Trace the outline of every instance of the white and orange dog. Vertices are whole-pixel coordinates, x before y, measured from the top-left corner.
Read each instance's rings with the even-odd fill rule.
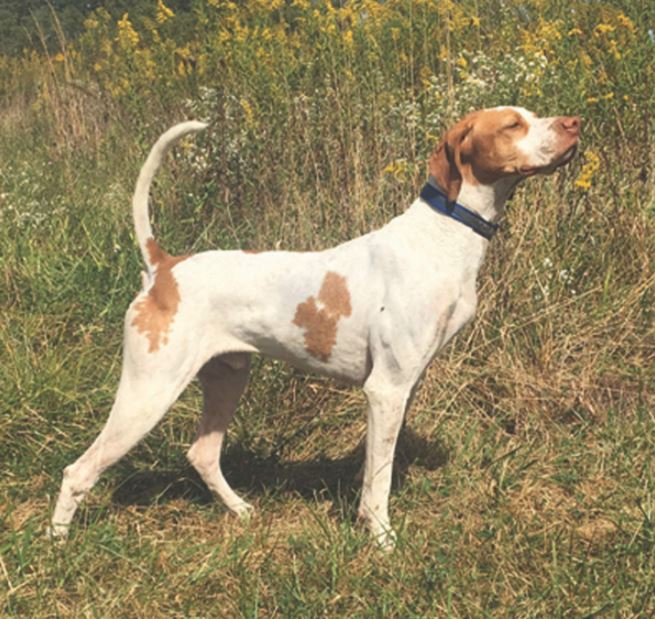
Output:
[[[393,547],[395,537],[389,521],[388,506],[394,450],[410,395],[433,356],[476,314],[476,278],[505,202],[518,183],[531,174],[551,172],[571,159],[579,139],[580,120],[576,117],[539,118],[522,108],[504,107],[470,113],[448,131],[428,162],[430,177],[419,198],[402,214],[380,229],[325,251],[304,253],[284,252],[209,251],[184,257],[170,257],[155,241],[148,218],[148,188],[166,150],[182,136],[205,128],[201,122],[187,122],[174,126],[159,138],[140,172],[133,200],[136,233],[146,267],[143,288],[126,312],[123,365],[115,402],[106,425],[89,449],[65,471],[50,530],[54,536],[64,537],[78,505],[103,471],[112,465],[152,429],[192,379],[198,375],[204,392],[203,415],[188,458],[206,483],[236,514],[247,514],[252,507],[233,491],[220,470],[220,452],[225,433],[248,379],[250,354],[260,353],[288,361],[294,366],[362,385],[368,401],[366,453],[359,513],[383,548]]]

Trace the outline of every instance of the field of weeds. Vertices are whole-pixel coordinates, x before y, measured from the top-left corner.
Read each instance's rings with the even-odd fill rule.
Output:
[[[0,615],[12,617],[651,617],[655,615],[655,332],[653,323],[655,224],[655,4],[640,1],[478,0],[282,0],[245,2],[140,0],[124,10],[97,8],[72,36],[61,25],[56,2],[47,24],[37,24],[31,50],[0,57],[0,499]],[[64,469],[89,445],[106,420],[118,379],[123,313],[140,286],[141,258],[134,238],[129,201],[138,169],[155,138],[173,123],[193,117],[211,122],[210,130],[177,147],[156,180],[152,210],[157,237],[171,254],[218,248],[321,249],[376,228],[408,206],[425,180],[427,157],[445,128],[472,108],[519,104],[542,115],[579,114],[583,119],[582,146],[573,164],[546,178],[533,179],[518,190],[489,252],[480,280],[478,317],[431,365],[400,436],[390,508],[399,546],[389,555],[380,554],[356,519],[365,419],[362,392],[259,358],[222,456],[227,478],[257,509],[249,523],[239,521],[214,499],[185,459],[202,403],[194,383],[149,437],[103,476],[77,514],[68,543],[56,546],[44,534]]]

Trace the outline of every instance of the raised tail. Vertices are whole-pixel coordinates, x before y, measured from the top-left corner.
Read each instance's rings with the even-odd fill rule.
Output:
[[[133,214],[136,234],[142,255],[148,271],[148,276],[152,276],[153,264],[148,247],[148,241],[154,239],[149,219],[148,201],[151,183],[160,165],[164,155],[174,143],[187,134],[200,131],[207,127],[206,123],[195,121],[189,121],[175,125],[162,134],[154,145],[140,171],[133,196]]]

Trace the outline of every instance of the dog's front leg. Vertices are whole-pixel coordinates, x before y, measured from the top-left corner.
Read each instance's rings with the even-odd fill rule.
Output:
[[[396,444],[413,384],[401,385],[393,384],[383,375],[374,371],[364,385],[364,389],[368,402],[366,449],[363,486],[359,515],[366,523],[383,550],[392,550],[395,544],[395,534],[390,524],[388,513],[388,503],[391,484],[393,460]]]

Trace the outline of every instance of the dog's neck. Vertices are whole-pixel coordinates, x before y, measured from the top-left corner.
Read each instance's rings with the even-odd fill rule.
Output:
[[[496,223],[503,216],[505,203],[521,179],[514,176],[500,179],[492,184],[473,184],[466,181],[463,182],[457,199],[458,203],[473,211],[488,221]]]

